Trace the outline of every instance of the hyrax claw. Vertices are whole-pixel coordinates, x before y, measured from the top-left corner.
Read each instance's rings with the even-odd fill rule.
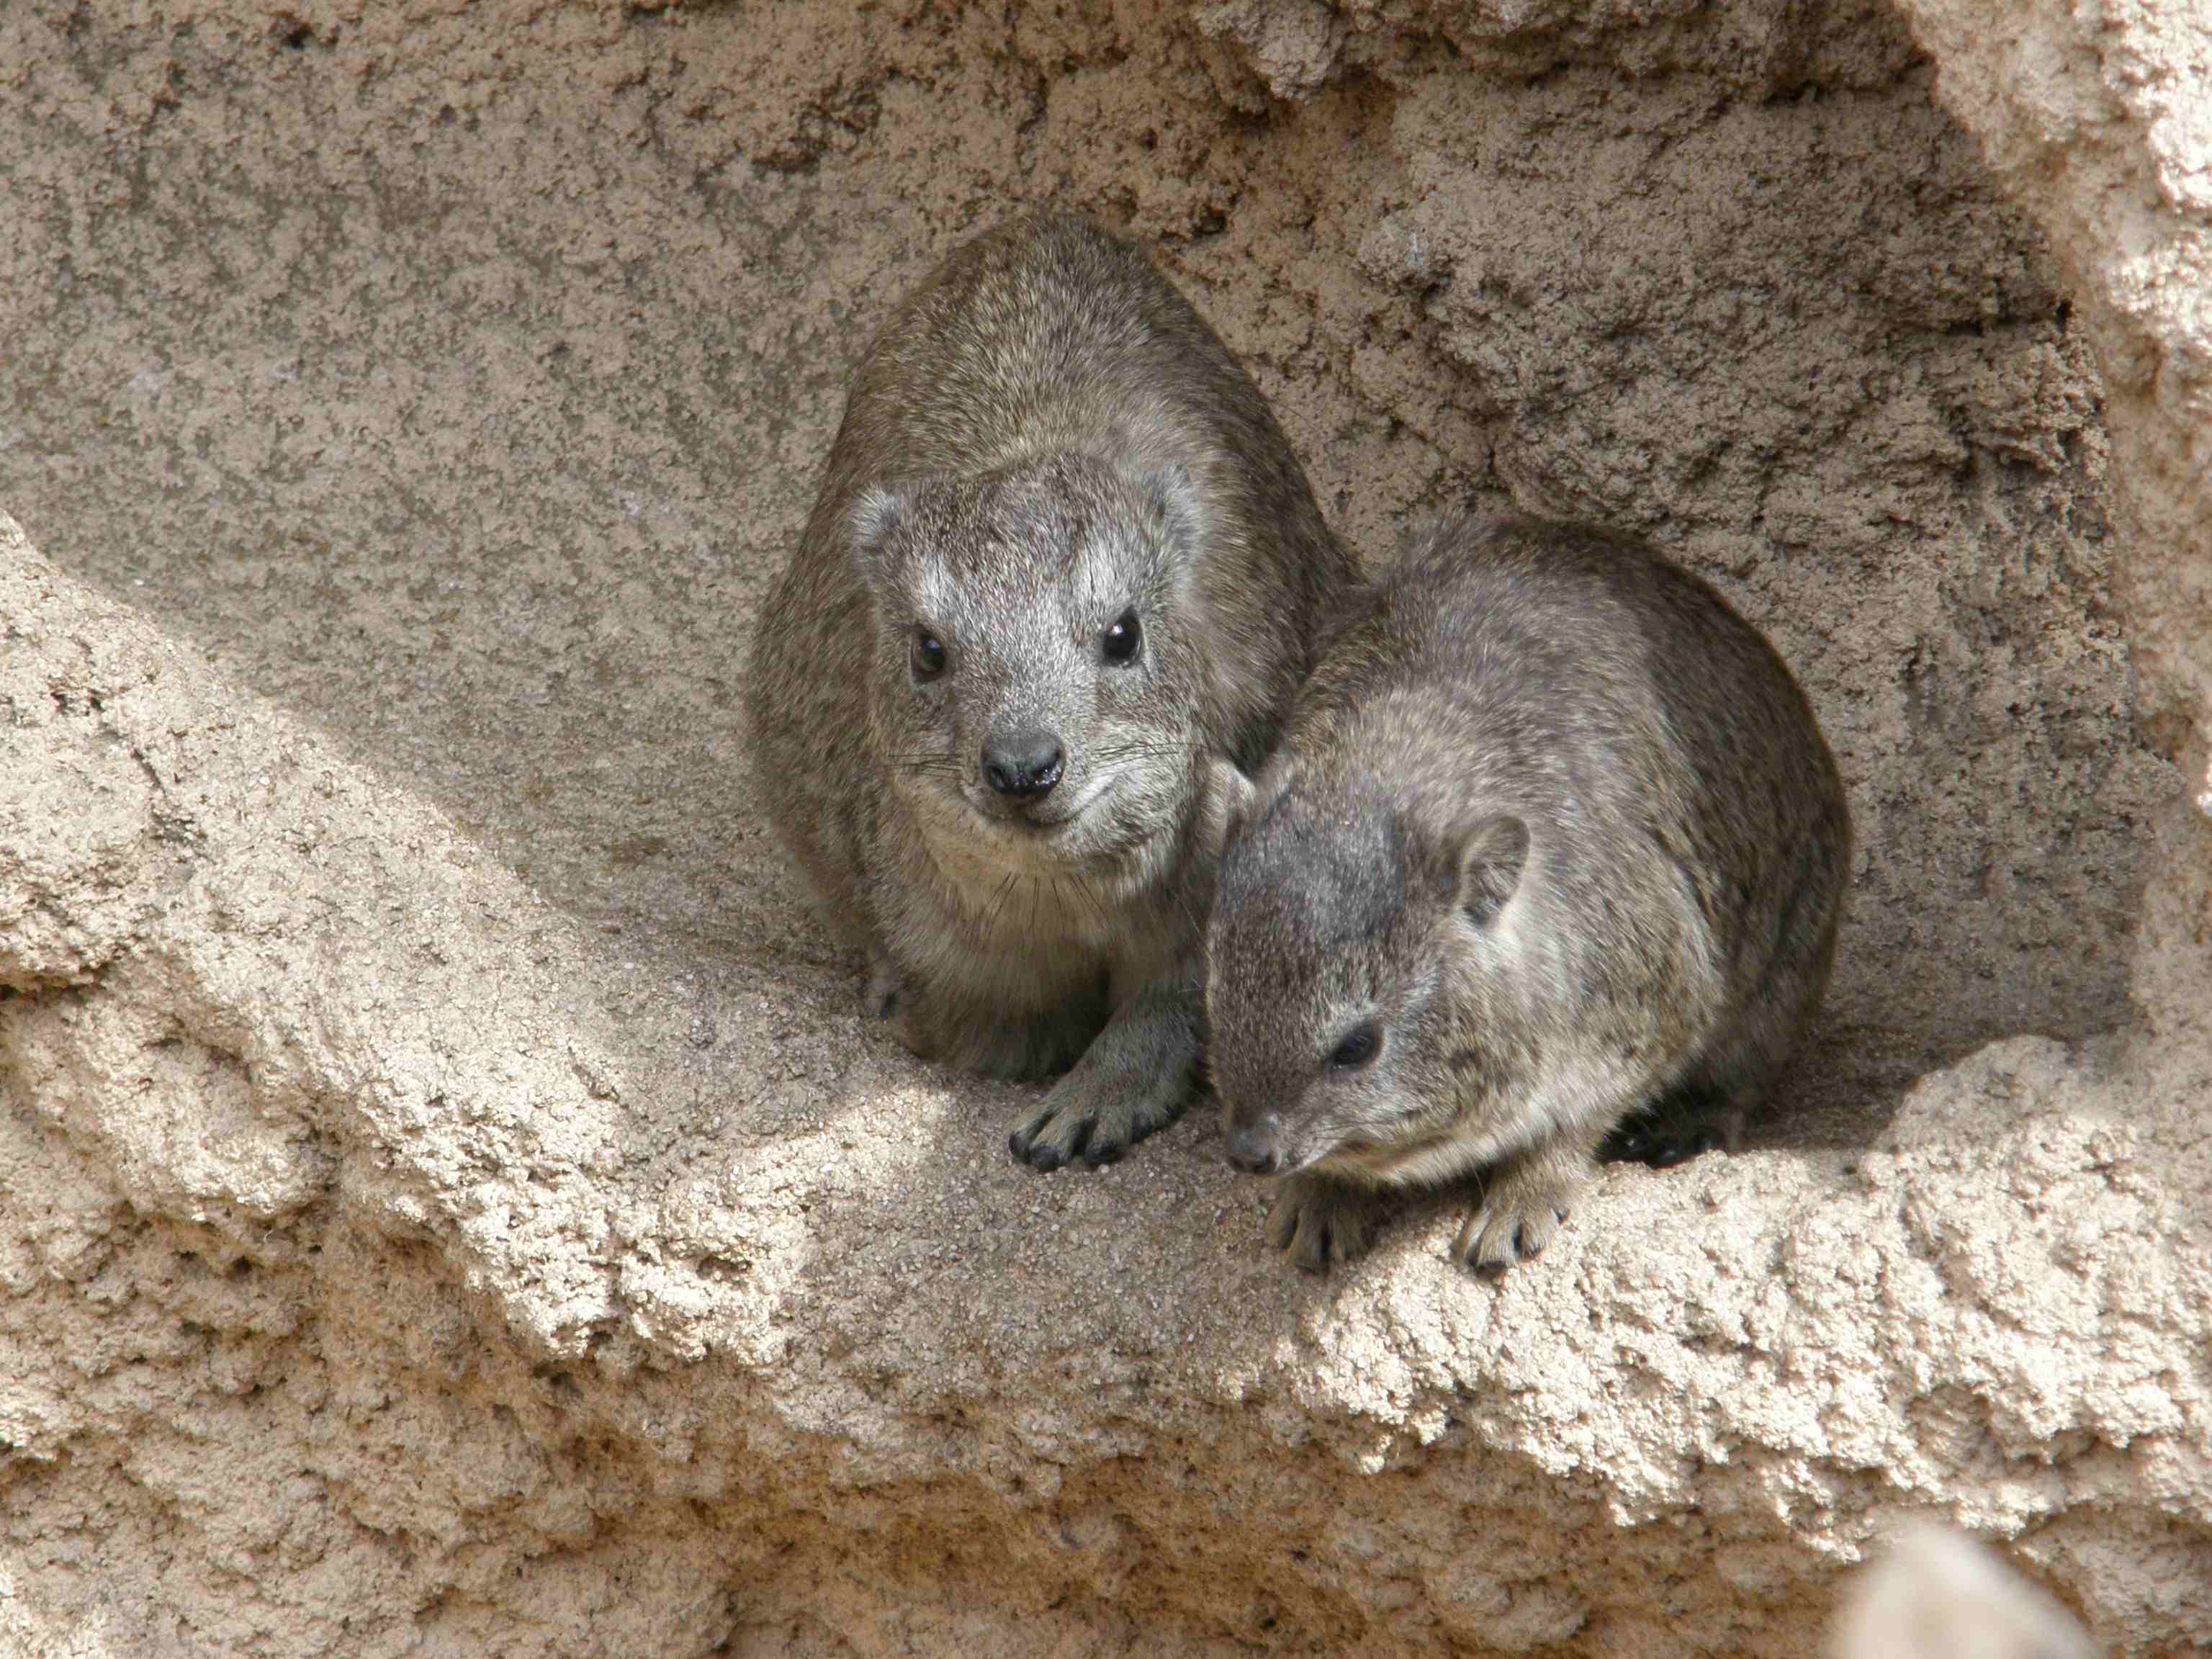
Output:
[[[1375,1216],[1370,1195],[1340,1183],[1304,1176],[1291,1176],[1282,1182],[1269,1219],[1274,1247],[1286,1254],[1300,1270],[1313,1273],[1325,1273],[1332,1263],[1349,1262],[1364,1253],[1371,1239]]]

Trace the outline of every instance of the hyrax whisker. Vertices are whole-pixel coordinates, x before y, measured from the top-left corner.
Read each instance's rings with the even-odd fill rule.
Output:
[[[983,920],[983,931],[989,932],[1021,878],[1021,871],[1015,869],[1008,872],[997,888]]]

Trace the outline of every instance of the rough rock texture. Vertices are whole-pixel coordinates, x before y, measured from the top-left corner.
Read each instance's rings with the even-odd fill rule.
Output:
[[[2147,4],[2144,0],[1902,0],[1917,33],[1941,62],[1940,97],[1976,133],[2001,178],[2041,222],[2084,305],[2106,387],[2106,418],[2117,453],[2113,489],[2124,551],[2113,574],[2130,624],[2139,720],[2153,741],[2182,769],[2185,794],[2162,814],[2160,872],[2149,895],[2136,975],[2138,1000],[2155,1032],[2212,1031],[2212,15],[2203,6]]]
[[[2117,1652],[2185,1652],[2212,1640],[2212,981],[2206,779],[2207,63],[2193,13],[2125,2],[1512,3],[851,9],[18,1],[0,17],[0,500],[56,562],[0,534],[0,1651],[289,1655],[1461,1650],[1802,1654],[1846,1566],[1900,1510],[1929,1509],[2000,1541]],[[1422,514],[1473,495],[1640,527],[1723,584],[1801,668],[1851,782],[1864,847],[1830,1017],[1786,1108],[1752,1152],[1666,1173],[1613,1170],[1540,1264],[1486,1285],[1443,1267],[1446,1212],[1413,1216],[1356,1272],[1304,1282],[1259,1250],[1260,1197],[1194,1121],[1096,1176],[1030,1177],[1000,1147],[1018,1093],[918,1067],[859,1023],[854,975],[802,916],[744,792],[733,695],[749,617],[805,513],[849,356],[904,283],[1015,197],[1084,205],[1149,236],[1274,398],[1335,522],[1373,557]]]

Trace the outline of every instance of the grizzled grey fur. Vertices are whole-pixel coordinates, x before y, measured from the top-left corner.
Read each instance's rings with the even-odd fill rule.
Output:
[[[1196,1084],[1203,1030],[1202,936],[1229,805],[1267,752],[1352,572],[1261,397],[1212,332],[1139,249],[1083,221],[1045,215],[1019,219],[961,248],[893,313],[857,368],[813,514],[763,620],[751,666],[748,706],[761,792],[829,921],[870,963],[870,1005],[915,1053],[994,1074],[1027,1079],[1067,1072],[1009,1137],[1014,1153],[1038,1168],[1108,1162],[1179,1114]]]
[[[1442,525],[1411,549],[1316,668],[1225,852],[1209,941],[1210,1060],[1234,1163],[1287,1177],[1273,1217],[1278,1243],[1310,1270],[1364,1248],[1380,1190],[1488,1175],[1454,1252],[1468,1267],[1494,1271],[1541,1250],[1571,1207],[1608,1133],[1656,1116],[1735,1125],[1781,1069],[1826,988],[1848,878],[1850,831],[1843,782],[1805,698],[1773,649],[1705,583],[1630,541],[1524,521]]]

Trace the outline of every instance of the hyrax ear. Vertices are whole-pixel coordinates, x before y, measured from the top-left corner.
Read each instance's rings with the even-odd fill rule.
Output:
[[[1182,461],[1166,460],[1147,469],[1142,478],[1146,496],[1159,509],[1171,539],[1184,553],[1194,552],[1202,545],[1206,528],[1206,502],[1194,477]]]
[[[910,497],[902,492],[872,486],[863,489],[848,513],[848,527],[857,557],[864,569],[878,566],[884,544],[910,507]]]
[[[1475,818],[1455,833],[1444,849],[1450,866],[1457,870],[1457,902],[1477,926],[1488,926],[1511,899],[1522,879],[1530,841],[1524,822],[1508,813]]]
[[[1219,830],[1215,846],[1224,849],[1251,818],[1257,799],[1257,790],[1253,780],[1230,759],[1219,757],[1210,763],[1209,795]]]

